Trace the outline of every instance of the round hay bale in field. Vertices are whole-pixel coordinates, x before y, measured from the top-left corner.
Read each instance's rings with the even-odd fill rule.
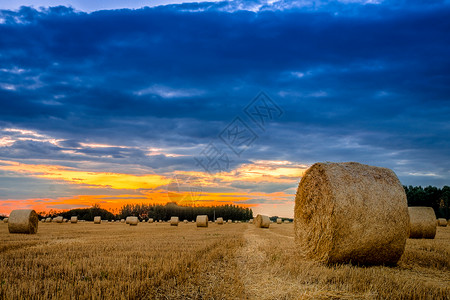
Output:
[[[298,245],[310,258],[327,263],[352,263],[368,265],[381,264],[393,265],[397,263],[404,251],[408,235],[409,219],[406,197],[403,187],[394,172],[389,169],[365,165],[353,162],[347,163],[316,163],[305,172],[299,184],[295,200],[295,239]]]
[[[101,217],[102,216],[95,216],[94,219],[94,224],[101,224],[101,220],[102,222]]]
[[[276,223],[278,224],[282,224],[282,219],[281,218],[277,218]]]
[[[444,218],[438,218],[437,222],[438,226],[445,227],[446,227],[448,223],[446,219]]]
[[[67,223],[69,220],[65,218],[64,217],[63,222]]]
[[[289,224],[292,223],[288,220],[285,220],[284,222],[285,224]]]
[[[153,223],[154,222],[153,218],[149,218],[148,223]]]
[[[173,226],[178,226],[179,220],[179,218],[177,217],[171,217],[170,221],[170,225]]]
[[[3,223],[8,223],[9,219],[10,218],[4,218],[3,221]]]
[[[139,221],[138,217],[134,216],[129,216],[128,218],[127,216],[126,222],[127,220],[127,224],[129,224],[131,226],[137,226],[139,222]]]
[[[53,218],[52,222],[61,223],[63,223],[64,219],[62,216],[58,216],[54,218]]]
[[[188,223],[188,220],[184,219],[186,220],[182,221],[186,224]]]
[[[227,222],[228,224],[232,224],[232,220],[230,218]]]
[[[71,223],[76,224],[78,221],[78,217],[76,216],[72,216],[70,220]]]
[[[121,223],[125,223],[126,222],[125,219],[121,219],[120,221]]]
[[[410,238],[417,238],[434,239],[436,232],[436,226],[437,228],[436,220],[436,216],[433,208],[429,207],[408,207],[410,220],[409,235]]]
[[[208,216],[206,215],[198,215],[196,219],[196,223],[197,227],[208,227]]]
[[[46,217],[46,223],[51,223],[52,222],[52,218],[48,217],[47,219]]]
[[[270,224],[270,218],[268,216],[264,215],[262,215],[258,214],[254,220],[254,223],[257,228],[269,228]]]
[[[35,234],[37,233],[39,220],[37,213],[33,210],[27,209],[19,210],[13,210],[10,214],[8,222],[8,227],[9,233],[16,233]]]
[[[223,225],[224,222],[222,217],[220,217],[216,219],[217,224],[219,225]]]
[[[45,223],[46,220],[45,219],[41,219],[40,222]]]
[[[251,219],[249,221],[250,224],[253,224],[253,221],[255,220]]]

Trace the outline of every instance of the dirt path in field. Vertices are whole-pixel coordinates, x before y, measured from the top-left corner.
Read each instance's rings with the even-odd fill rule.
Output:
[[[291,244],[293,237],[287,236],[263,229],[257,228],[251,225],[244,231],[245,244],[237,254],[237,259],[240,276],[245,288],[246,296],[249,299],[274,299],[285,298],[286,293],[286,289],[299,289],[299,282],[292,280],[287,280],[273,273],[269,263],[270,258],[263,249],[269,243],[274,243],[272,234]]]

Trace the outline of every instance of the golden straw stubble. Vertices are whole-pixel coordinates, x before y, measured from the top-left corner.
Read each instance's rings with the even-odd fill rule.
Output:
[[[397,263],[404,251],[409,232],[409,217],[405,192],[395,173],[390,169],[371,166],[353,162],[347,163],[316,163],[306,171],[299,184],[295,200],[295,239],[298,247],[306,253],[309,257],[322,262],[331,263],[382,264],[393,265]]]

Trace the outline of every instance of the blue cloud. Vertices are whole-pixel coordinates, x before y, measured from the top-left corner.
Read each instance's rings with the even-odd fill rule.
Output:
[[[419,175],[433,169],[440,177],[420,177],[428,183],[443,184],[450,178],[449,148],[450,82],[450,41],[448,33],[450,26],[450,6],[441,1],[423,3],[419,1],[397,3],[386,1],[376,5],[355,3],[317,2],[315,6],[303,2],[279,1],[271,5],[261,1],[233,2],[180,4],[133,10],[122,9],[84,13],[62,6],[38,10],[23,6],[19,11],[2,10],[0,28],[0,126],[34,129],[65,140],[59,147],[39,142],[17,142],[7,148],[0,148],[0,158],[23,159],[27,157],[76,160],[76,156],[64,154],[60,151],[76,149],[78,144],[87,141],[139,147],[133,151],[117,148],[76,150],[94,161],[143,164],[158,170],[195,169],[192,157],[211,141],[216,141],[219,133],[236,116],[244,116],[243,109],[261,89],[267,91],[285,112],[265,133],[255,128],[259,138],[242,157],[236,159],[236,164],[253,159],[283,159],[302,162],[354,160],[387,166],[396,169],[405,183],[416,182]],[[146,157],[141,148],[150,147],[187,147],[186,157]]]

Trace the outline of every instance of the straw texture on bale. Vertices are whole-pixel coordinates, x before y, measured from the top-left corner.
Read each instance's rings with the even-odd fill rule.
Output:
[[[134,216],[130,216],[126,218],[126,222],[131,226],[137,226],[139,222],[139,221],[138,217]]]
[[[270,218],[268,216],[264,215],[262,215],[258,214],[254,220],[254,223],[257,228],[269,228],[270,224]]]
[[[9,219],[10,218],[4,218],[3,221],[4,223],[8,223]]]
[[[77,223],[78,221],[78,217],[76,216],[72,216],[70,220],[71,223]]]
[[[170,225],[173,226],[178,226],[179,220],[179,218],[177,217],[171,217],[170,221]]]
[[[46,217],[46,222],[48,223],[52,222],[52,218],[48,217],[47,219]]]
[[[208,216],[206,215],[198,215],[196,219],[196,223],[197,227],[208,227]]]
[[[37,233],[39,220],[37,213],[33,210],[27,209],[22,210],[13,210],[10,214],[8,221],[8,227],[9,233],[16,233],[35,234]]]
[[[444,218],[440,218],[436,221],[438,222],[438,226],[445,227],[446,227],[448,223],[446,219]]]
[[[153,223],[154,221],[154,219],[153,218],[149,218],[148,223]]]
[[[101,216],[95,216],[94,219],[94,224],[101,224]]]
[[[409,207],[410,224],[410,228],[409,238],[417,238],[434,239],[436,232],[436,226],[437,228],[436,220],[436,216],[433,208],[429,207]]]
[[[276,223],[278,224],[282,224],[282,219],[281,218],[277,218]]]
[[[62,216],[58,216],[54,218],[53,221],[54,222],[59,223],[63,223],[64,219]]]
[[[352,263],[368,265],[384,264],[389,265],[395,265],[403,253],[408,235],[409,218],[406,197],[403,187],[394,172],[389,169],[365,165],[353,162],[347,163],[316,163],[306,171],[299,184],[295,200],[295,239],[298,245],[310,258],[327,263]]]
[[[224,222],[222,217],[220,217],[216,219],[217,224],[219,225],[223,225]]]

